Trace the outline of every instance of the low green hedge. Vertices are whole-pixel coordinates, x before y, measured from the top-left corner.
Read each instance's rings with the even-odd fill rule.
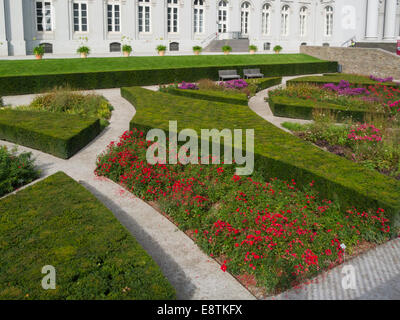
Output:
[[[139,86],[174,83],[183,81],[194,82],[203,79],[207,79],[218,80],[218,71],[226,69],[235,69],[242,73],[244,69],[255,68],[259,68],[263,74],[269,77],[307,74],[329,72],[337,69],[337,62],[322,61],[320,62],[290,63],[284,64],[235,65],[219,67],[215,66],[211,67],[197,67],[165,69],[134,70],[124,71],[90,72],[55,74],[30,75],[18,76],[0,76],[0,95],[11,95],[43,92],[58,87],[67,85],[72,88],[81,89],[117,88],[127,86]]]
[[[282,83],[282,77],[271,77],[269,78],[250,79],[246,79],[247,82],[250,83],[255,83],[257,87],[256,92],[258,92],[269,88],[280,84]]]
[[[169,88],[167,92],[174,95],[183,96],[191,98],[212,101],[247,106],[248,104],[248,98],[245,93],[241,93],[224,91],[212,90],[187,90],[175,88]]]
[[[33,185],[0,201],[0,244],[0,299],[35,299],[39,300],[56,299],[64,300],[71,299],[81,300],[92,299],[175,299],[175,291],[164,276],[158,266],[107,208],[94,197],[89,191],[61,171]],[[44,290],[41,285],[44,275],[40,272],[45,265],[52,265],[56,271],[56,289]]]
[[[64,159],[68,159],[80,150],[96,137],[101,131],[100,120],[93,118],[84,118],[78,115],[31,111],[26,111],[5,109],[0,111],[0,140],[5,140],[45,152]]]
[[[342,80],[348,81],[358,87],[368,88],[368,86],[373,85],[380,84],[377,82],[372,80],[365,76],[349,74],[342,74],[338,73],[336,74],[326,74],[322,76],[306,76],[293,79],[287,81],[287,85],[302,83],[306,83],[310,84],[319,85],[330,83],[338,84]],[[383,85],[395,87],[400,86],[397,84],[392,82],[382,83]]]
[[[268,100],[271,110],[274,116],[298,119],[312,120],[314,119],[314,115],[313,111],[317,109],[323,110],[327,110],[333,114],[338,122],[351,118],[356,121],[362,122],[365,121],[367,115],[372,114],[373,113],[360,109],[354,109],[350,110],[343,106],[329,103],[316,102],[314,101],[282,96],[270,96]]]
[[[169,120],[177,120],[179,129],[191,128],[200,133],[200,129],[255,129],[255,170],[264,177],[277,177],[283,179],[295,179],[299,185],[306,185],[315,180],[315,186],[322,196],[337,201],[344,207],[354,206],[359,209],[384,208],[388,217],[394,225],[398,223],[400,208],[400,182],[368,169],[333,154],[328,153],[276,127],[263,119],[250,110],[239,105],[233,105],[175,96],[170,94],[151,91],[137,87],[121,89],[121,94],[136,107],[137,112],[130,124],[131,128],[135,127],[142,130],[147,131],[152,128],[158,128],[169,131]]]

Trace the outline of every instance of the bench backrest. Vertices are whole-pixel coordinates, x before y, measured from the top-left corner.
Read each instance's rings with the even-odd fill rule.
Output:
[[[220,76],[230,76],[235,75],[236,77],[237,73],[237,70],[220,70],[218,71]]]
[[[243,70],[244,74],[259,74],[261,73],[260,70],[261,69],[245,69]]]

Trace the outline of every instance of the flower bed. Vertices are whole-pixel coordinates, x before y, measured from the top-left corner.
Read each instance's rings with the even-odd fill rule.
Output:
[[[265,181],[261,176],[245,177],[235,176],[233,165],[149,165],[146,160],[146,151],[151,142],[145,140],[143,132],[134,128],[129,132],[125,132],[118,142],[111,143],[106,151],[98,158],[96,174],[107,177],[119,183],[144,200],[154,202],[183,230],[187,232],[206,252],[220,261],[222,270],[230,272],[239,278],[246,277],[252,279],[269,294],[279,292],[343,261],[343,250],[339,245],[344,242],[351,252],[361,242],[366,241],[379,243],[387,239],[390,231],[389,221],[385,218],[383,209],[377,208],[370,212],[359,211],[354,208],[339,208],[336,203],[321,198],[314,189],[314,181],[299,189],[294,179],[285,181],[274,178]]]
[[[92,195],[89,191],[62,172],[58,172],[42,181],[0,201],[1,222],[0,227],[0,299],[39,300],[96,300],[115,299],[145,300],[155,299],[162,300],[175,298],[175,291],[157,265],[107,208]],[[45,265],[52,265],[56,270],[56,290],[44,290],[41,285],[44,275],[40,272]]]
[[[0,146],[0,197],[17,189],[33,181],[39,177],[39,171],[35,168],[31,153],[24,152],[19,154],[19,155],[15,152],[18,150],[9,150],[4,146]]]

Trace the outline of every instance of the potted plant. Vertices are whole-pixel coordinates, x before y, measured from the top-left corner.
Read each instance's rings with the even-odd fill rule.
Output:
[[[44,47],[39,45],[40,46],[36,46],[33,51],[36,57],[36,59],[42,59],[42,58],[44,54]]]
[[[228,54],[232,51],[232,47],[229,46],[229,45],[225,45],[222,47],[222,51],[223,51],[225,55],[230,55]]]
[[[250,54],[255,54],[255,53],[258,49],[256,45],[251,45],[250,44],[249,49]]]
[[[193,51],[195,55],[199,55],[201,53],[202,49],[202,47],[200,46],[193,46]]]
[[[165,54],[166,48],[167,50],[166,46],[162,45],[158,45],[156,48],[157,52],[158,52],[159,56],[164,56]]]
[[[87,58],[87,56],[90,52],[90,48],[86,46],[82,46],[77,49],[77,53],[79,53],[82,59],[83,58]]]
[[[276,45],[273,49],[275,53],[279,54],[282,50],[283,49],[280,45]]]
[[[123,54],[125,57],[129,57],[129,56],[131,53],[133,49],[131,48],[133,47],[127,44],[124,44],[122,48]]]

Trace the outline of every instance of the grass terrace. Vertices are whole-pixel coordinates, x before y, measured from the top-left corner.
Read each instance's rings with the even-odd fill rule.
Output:
[[[252,55],[230,55],[229,56],[219,55],[183,56],[171,56],[161,57],[157,56],[141,57],[117,57],[109,58],[69,59],[20,60],[0,60],[0,76],[10,76],[56,74],[97,72],[118,71],[151,70],[158,69],[169,69],[199,67],[214,67],[255,65],[274,64],[281,64],[321,62],[322,60],[303,54],[284,54],[276,55],[268,54]]]
[[[59,172],[32,186],[0,201],[0,284],[0,299],[62,299],[171,299],[175,298],[175,291],[161,272],[157,265],[107,208],[82,186],[63,173]],[[56,270],[56,290],[44,290],[40,284],[44,275],[40,272],[45,265],[53,265]]]

